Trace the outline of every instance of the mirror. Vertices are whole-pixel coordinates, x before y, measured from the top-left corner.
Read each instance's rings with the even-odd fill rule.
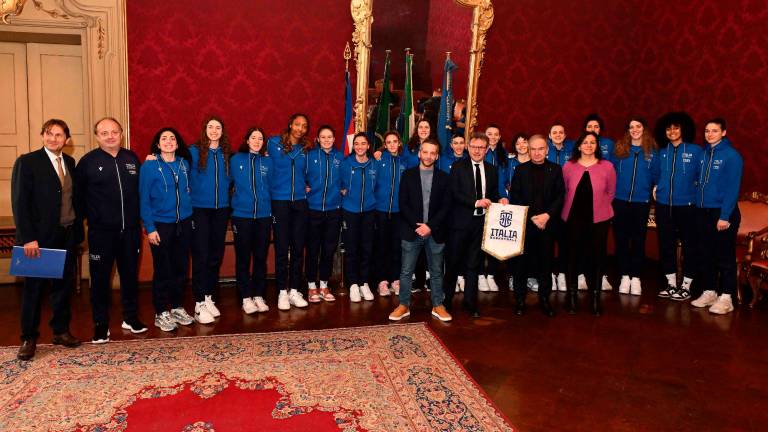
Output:
[[[465,120],[465,135],[469,136],[477,123],[477,86],[487,32],[493,21],[493,8],[491,0],[397,0],[379,1],[374,4],[374,0],[351,0],[351,11],[355,26],[353,34],[357,72],[355,111],[356,131],[366,130],[378,97],[381,93],[386,51],[390,50],[390,88],[393,93],[390,118],[392,128],[399,112],[405,78],[405,49],[409,48],[413,58],[412,72],[414,109],[417,113],[426,112],[427,119],[438,106],[446,52],[451,52],[451,58],[458,67],[453,74],[453,97],[456,102],[454,117],[458,119],[461,115],[462,107],[466,105]],[[436,90],[438,100],[431,98]]]

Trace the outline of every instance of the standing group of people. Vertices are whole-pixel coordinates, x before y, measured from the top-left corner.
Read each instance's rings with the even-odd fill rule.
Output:
[[[399,305],[388,318],[396,321],[408,315],[413,283],[430,285],[433,317],[450,321],[455,291],[464,291],[463,306],[472,317],[479,317],[477,291],[498,291],[495,277],[501,264],[480,250],[485,215],[492,203],[529,206],[524,255],[507,261],[518,314],[524,313],[527,289],[537,290],[544,314],[554,315],[548,296],[555,287],[568,292],[567,310],[576,311],[576,288],[584,284],[592,293],[592,312],[600,314],[600,291],[609,286],[604,269],[608,228],[613,221],[622,293],[639,294],[646,225],[652,195],[656,197],[662,262],[669,285],[658,295],[682,301],[690,297],[690,282],[697,276],[705,290],[693,306],[708,306],[713,313],[726,313],[733,309],[730,296],[735,288],[735,235],[739,221],[737,198],[743,161],[726,137],[725,120],[715,118],[705,124],[706,150],[683,139],[685,123],[670,115],[666,131],[669,143],[660,150],[642,119],[631,119],[623,138],[615,144],[601,135],[602,121],[596,114],[587,117],[582,135],[575,142],[567,141],[562,124],[553,125],[548,136],[518,134],[505,150],[498,125],[472,135],[468,143],[458,135],[442,150],[429,121],[421,120],[405,145],[396,131],[384,134],[382,149],[372,149],[366,133],[356,134],[349,157],[336,148],[334,130],[327,124],[318,128],[316,140],[309,140],[309,117],[294,113],[281,134],[267,138],[262,128],[250,127],[235,150],[222,120],[214,116],[204,119],[197,142],[187,147],[178,131],[168,126],[157,131],[144,164],[133,152],[122,147],[122,126],[115,118],[101,118],[93,128],[98,146],[77,163],[62,151],[70,132],[64,120],[49,119],[41,130],[43,149],[20,156],[13,168],[12,197],[18,243],[29,258],[39,256],[39,247],[68,250],[64,278],[51,284],[53,343],[73,347],[81,343],[70,333],[68,295],[77,248],[83,239],[83,222],[87,220],[95,344],[108,342],[112,268],[116,262],[120,276],[123,328],[138,334],[148,329],[138,318],[137,295],[138,262],[142,224],[152,252],[154,324],[165,332],[182,325],[211,323],[221,314],[215,301],[227,227],[231,220],[236,258],[236,280],[244,313],[268,312],[265,284],[267,253],[271,237],[274,243],[278,310],[336,300],[328,284],[340,235],[344,245],[344,274],[352,302],[374,300],[373,285],[380,296],[399,295]],[[31,360],[35,352],[44,279],[26,278],[22,309],[22,343],[17,357]],[[191,255],[194,314],[187,313],[182,299]],[[675,239],[681,238],[685,255],[684,279],[676,280]],[[695,241],[717,244],[696,255]]]

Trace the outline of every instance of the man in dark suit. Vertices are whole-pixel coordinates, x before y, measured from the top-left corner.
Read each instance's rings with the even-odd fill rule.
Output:
[[[419,146],[419,166],[406,170],[401,178],[399,194],[399,201],[401,221],[400,226],[402,257],[399,294],[400,304],[389,316],[390,320],[397,321],[410,315],[409,309],[411,297],[412,278],[419,255],[423,248],[426,256],[431,278],[431,286],[432,316],[444,322],[453,320],[443,304],[445,297],[443,291],[443,261],[448,215],[451,209],[448,174],[436,168],[436,161],[440,152],[440,145],[435,139],[427,139]]]
[[[16,243],[23,246],[26,257],[35,258],[40,256],[40,247],[67,250],[63,279],[26,278],[22,299],[21,326],[22,344],[16,356],[21,360],[30,360],[35,354],[41,310],[41,297],[46,286],[50,283],[50,299],[53,315],[50,324],[54,333],[53,344],[76,348],[81,342],[69,333],[70,312],[69,297],[73,284],[77,248],[83,239],[82,222],[76,217],[74,203],[76,189],[73,177],[75,173],[75,160],[61,151],[70,137],[69,128],[63,120],[51,119],[44,123],[41,132],[44,148],[21,156],[14,163],[12,178],[12,205],[16,231]]]
[[[555,217],[559,219],[564,200],[565,189],[561,166],[546,159],[548,148],[546,140],[543,135],[533,135],[529,140],[529,149],[531,160],[518,166],[510,186],[509,197],[509,204],[528,206],[528,219],[525,233],[524,254],[510,261],[515,295],[517,301],[515,309],[516,314],[521,315],[525,312],[525,297],[527,293],[526,272],[537,279],[539,286],[539,305],[546,316],[555,316],[548,299],[552,288],[552,268],[554,257],[554,234],[552,229]]]
[[[453,205],[451,228],[447,243],[448,255],[444,285],[446,296],[445,305],[450,311],[457,278],[457,270],[466,265],[463,307],[475,318],[480,317],[477,302],[478,274],[482,257],[481,244],[485,215],[492,202],[499,202],[498,175],[495,167],[484,160],[488,145],[488,138],[483,133],[474,133],[470,139],[468,147],[470,158],[457,161],[452,165],[450,173],[450,188]]]

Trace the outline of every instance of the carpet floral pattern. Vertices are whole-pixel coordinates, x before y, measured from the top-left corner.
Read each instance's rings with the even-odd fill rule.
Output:
[[[72,350],[42,344],[33,362],[16,361],[14,348],[0,348],[0,430],[107,431],[232,431],[261,430],[300,431],[513,431],[510,425],[424,323],[312,331],[126,341],[97,346],[89,345]]]

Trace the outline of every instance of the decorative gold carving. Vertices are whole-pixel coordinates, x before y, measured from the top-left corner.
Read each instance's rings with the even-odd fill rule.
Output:
[[[487,32],[493,23],[494,17],[493,5],[491,0],[455,0],[458,5],[473,8],[472,29],[472,38],[470,51],[466,109],[467,107],[465,135],[467,140],[477,126],[478,107],[477,102],[477,96],[479,84],[479,79],[483,64]]]
[[[472,24],[472,38],[470,46],[466,107],[466,137],[468,138],[477,126],[477,93],[486,44],[486,35],[494,20],[494,13],[492,0],[455,0],[456,4],[473,9]],[[366,118],[368,87],[368,79],[370,63],[371,37],[371,26],[374,19],[372,15],[373,0],[351,0],[351,12],[355,27],[352,37],[355,48],[355,54],[357,69],[355,112],[356,131],[364,131],[366,127]]]
[[[372,12],[373,0],[351,0],[350,8],[355,27],[352,36],[352,40],[355,47],[356,77],[356,98],[354,106],[355,124],[355,128],[356,132],[364,131],[366,128],[367,91],[370,62],[371,38],[371,27],[373,20]]]
[[[103,24],[102,18],[84,14],[73,10],[65,3],[65,0],[54,0],[56,7],[50,9],[44,7],[43,0],[32,0],[33,4],[37,10],[44,12],[53,18],[68,20],[75,18],[81,18],[89,28],[96,28],[97,40],[97,52],[100,60],[104,58],[106,43],[106,31]]]
[[[17,16],[21,13],[26,2],[26,0],[0,0],[0,21],[5,24],[10,24],[8,18],[12,16]]]

